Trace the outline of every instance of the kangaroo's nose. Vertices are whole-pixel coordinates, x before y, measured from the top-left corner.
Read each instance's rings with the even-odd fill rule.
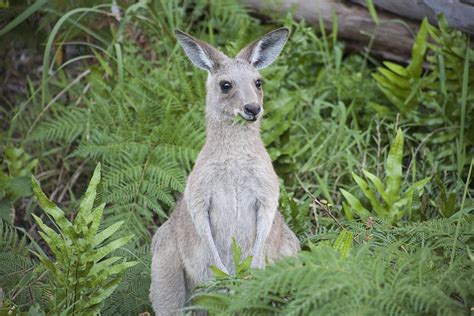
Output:
[[[261,107],[257,104],[247,104],[245,105],[244,106],[244,113],[250,116],[255,116],[259,114],[261,110]]]

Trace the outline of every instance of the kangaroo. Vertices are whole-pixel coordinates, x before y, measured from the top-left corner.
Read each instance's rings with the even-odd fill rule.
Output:
[[[209,268],[213,265],[227,273],[234,273],[232,253],[232,237],[242,249],[242,258],[252,256],[252,267],[260,268],[282,257],[296,254],[300,249],[298,239],[285,223],[278,209],[279,183],[270,158],[260,137],[260,120],[263,114],[263,81],[258,70],[270,65],[279,55],[289,35],[288,28],[281,28],[270,32],[241,50],[235,58],[230,58],[210,45],[178,30],[174,31],[178,41],[193,64],[208,72],[206,110],[206,141],[187,180],[183,196],[178,202],[169,219],[157,230],[152,242],[152,257],[150,299],[157,315],[175,315],[181,313],[190,293],[196,286],[209,280],[213,276]],[[242,117],[244,124],[234,122],[237,116]]]

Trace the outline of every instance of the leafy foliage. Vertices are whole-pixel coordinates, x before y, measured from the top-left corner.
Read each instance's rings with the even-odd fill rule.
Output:
[[[31,195],[31,190],[29,184],[29,176],[38,163],[38,159],[34,159],[21,148],[17,148],[10,146],[4,148],[3,167],[0,171],[0,218],[5,221],[11,224],[15,216],[13,212],[12,213],[14,203],[21,198],[27,197]]]
[[[118,250],[113,254],[127,259],[137,261],[136,265],[126,270],[120,283],[110,297],[106,299],[101,313],[104,315],[115,315],[119,314],[126,315],[137,315],[146,311],[151,312],[151,308],[148,300],[150,284],[150,273],[151,259],[149,245],[138,248],[128,247]]]
[[[342,230],[339,235],[337,239],[335,240],[333,248],[336,250],[340,251],[342,259],[343,258],[345,258],[352,247],[352,245],[353,233],[346,230]]]
[[[449,28],[445,18],[441,15],[439,19],[439,28],[432,26],[424,19],[418,32],[412,51],[412,62],[406,67],[390,62],[384,62],[385,67],[379,67],[373,76],[377,82],[378,86],[384,93],[388,100],[397,107],[399,112],[407,118],[408,122],[420,127],[414,136],[434,147],[442,145],[444,149],[431,154],[435,160],[450,160],[457,163],[449,165],[460,173],[464,167],[472,158],[472,150],[474,107],[474,94],[468,88],[474,84],[474,51],[469,45],[469,40],[467,36],[459,31]],[[419,132],[422,127],[429,128],[429,132]],[[428,64],[429,72],[424,70],[424,63]],[[454,141],[458,135],[460,143]],[[452,152],[456,152],[456,155],[448,155]]]
[[[71,302],[62,291],[77,281],[87,298],[94,290],[104,293],[94,311],[109,315],[150,313],[148,294],[150,279],[149,239],[155,228],[166,220],[185,184],[185,180],[204,141],[205,74],[194,69],[178,47],[172,31],[178,27],[234,56],[248,42],[281,24],[291,29],[292,36],[279,59],[262,73],[265,78],[265,117],[262,124],[262,136],[281,181],[280,210],[306,250],[298,258],[287,259],[261,272],[248,269],[249,259],[241,258],[234,244],[237,276],[216,273],[216,279],[196,291],[195,303],[217,314],[307,314],[316,310],[322,314],[467,314],[473,291],[468,281],[472,270],[472,189],[466,175],[472,153],[474,60],[467,36],[448,27],[442,16],[437,27],[423,21],[408,66],[371,58],[370,51],[362,54],[349,53],[338,39],[337,26],[330,34],[322,27],[311,28],[303,21],[295,22],[290,13],[284,18],[274,16],[264,24],[250,15],[242,5],[233,0],[205,1],[98,1],[84,0],[71,3],[24,1],[5,13],[15,27],[0,38],[2,43],[27,32],[26,22],[34,24],[39,31],[30,35],[44,52],[40,76],[29,73],[26,88],[0,113],[2,158],[0,189],[2,225],[0,229],[0,282],[5,298],[2,311],[35,314],[54,311]],[[108,239],[125,240],[132,232],[137,237],[94,264],[84,231],[76,232],[86,219],[71,211],[59,220],[39,210],[31,198],[29,175],[33,172],[42,181],[44,191],[66,209],[78,209],[88,178],[97,162],[103,166],[103,180],[97,188],[97,199],[109,206],[103,210],[103,231],[118,230]],[[134,260],[137,264],[108,279],[102,272],[89,276],[106,283],[105,287],[83,283],[67,274],[67,253],[73,261],[86,260],[79,270],[82,274],[109,259],[119,266]],[[38,234],[38,227],[30,213],[42,220],[62,247],[67,239],[70,246],[57,256],[60,246],[48,248]],[[34,252],[53,263],[54,275],[30,253]],[[370,14],[377,24],[378,18],[372,2],[368,1]],[[25,12],[14,21],[13,12]],[[89,214],[100,206],[94,202]]]
[[[97,194],[97,190],[100,180],[100,165],[98,165],[88,187],[75,218],[74,222],[70,222],[65,216],[64,212],[48,199],[42,191],[37,180],[32,178],[33,191],[40,206],[58,229],[58,232],[46,225],[40,217],[33,215],[38,225],[43,230],[39,233],[48,245],[55,257],[55,262],[44,255],[38,255],[43,268],[49,273],[49,280],[52,291],[52,295],[49,307],[49,313],[56,314],[68,313],[75,314],[97,314],[101,309],[106,298],[110,296],[117,287],[125,270],[135,265],[137,262],[123,260],[122,256],[105,258],[112,252],[128,243],[133,236],[127,236],[111,240],[112,235],[122,227],[123,222],[118,222],[108,228],[98,231],[101,221],[105,203],[94,206]]]
[[[391,62],[384,62],[384,67],[377,67],[378,72],[372,75],[377,82],[379,87],[387,97],[398,109],[402,113],[408,113],[416,107],[419,103],[422,91],[430,84],[430,81],[422,78],[423,72],[423,64],[427,49],[428,29],[429,25],[426,17],[422,22],[412,49],[411,60],[410,64],[406,68]]]
[[[0,281],[4,302],[4,306],[0,307],[0,313],[4,313],[15,311],[18,307],[29,306],[31,301],[42,302],[46,301],[47,290],[45,284],[38,279],[35,270],[38,266],[38,261],[28,256],[31,246],[24,235],[12,226],[0,220]]]
[[[230,284],[227,292],[213,292],[206,294],[198,301],[213,314],[226,315],[240,314],[245,315],[265,314],[280,315],[307,315],[316,311],[324,315],[338,315],[344,313],[372,315],[431,314],[457,314],[467,312],[473,299],[472,274],[472,263],[466,248],[473,244],[472,224],[462,222],[462,240],[457,253],[456,259],[451,265],[444,254],[452,249],[452,234],[457,227],[452,220],[435,221],[404,228],[388,228],[377,223],[369,227],[355,227],[354,235],[358,236],[357,241],[362,244],[351,249],[345,258],[340,252],[324,243],[311,246],[309,251],[304,251],[294,258],[286,258],[261,271],[253,271],[253,278]],[[424,243],[420,243],[420,237]]]
[[[404,140],[402,131],[398,130],[389,152],[385,168],[386,172],[386,185],[376,176],[368,171],[363,170],[364,175],[368,178],[372,186],[371,188],[364,179],[354,173],[352,175],[355,181],[365,196],[369,201],[372,208],[372,212],[392,223],[398,222],[404,215],[409,214],[415,209],[419,207],[419,200],[423,193],[423,187],[427,184],[430,179],[429,177],[413,183],[406,190],[402,191],[402,168],[403,146]],[[363,205],[359,199],[346,190],[340,189],[350,206],[344,205],[345,214],[348,218],[353,219],[354,211],[361,219],[366,220],[371,214]],[[381,199],[381,203],[377,197],[378,195]]]
[[[100,84],[87,101],[88,109],[79,109],[71,111],[66,107],[53,118],[45,122],[34,136],[35,140],[63,142],[78,142],[77,149],[71,154],[74,156],[102,161],[106,172],[104,183],[105,201],[113,205],[107,212],[113,214],[109,221],[125,220],[131,225],[127,227],[134,232],[147,237],[146,228],[157,214],[163,221],[174,204],[173,193],[183,191],[185,175],[195,158],[204,138],[202,123],[201,109],[194,113],[189,109],[203,107],[197,104],[201,98],[193,101],[194,89],[189,83],[188,91],[183,88],[178,94],[174,86],[178,83],[170,82],[156,71],[152,71],[149,81],[144,82],[138,75],[130,77],[128,82],[111,90]],[[190,81],[183,68],[176,68],[176,73],[184,81]],[[169,89],[159,89],[165,84]],[[136,63],[145,62],[138,59]],[[143,67],[143,63],[136,66]]]

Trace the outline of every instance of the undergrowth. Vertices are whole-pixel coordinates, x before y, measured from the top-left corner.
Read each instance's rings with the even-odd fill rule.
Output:
[[[457,315],[469,313],[474,296],[472,257],[468,251],[473,245],[473,225],[465,222],[461,226],[461,238],[456,245],[454,261],[450,262],[449,255],[453,250],[452,237],[456,229],[456,221],[445,219],[427,221],[422,224],[412,224],[396,230],[374,220],[369,226],[348,223],[348,229],[354,233],[356,245],[344,256],[327,241],[309,245],[309,249],[301,252],[297,257],[284,259],[261,271],[251,271],[243,278],[238,278],[231,281],[218,279],[195,295],[195,301],[214,315],[336,315],[344,314],[355,315],[395,315],[428,314]],[[333,239],[332,235],[338,233],[338,229],[329,236],[320,233],[320,238]]]
[[[213,314],[333,314],[395,315],[414,314],[468,314],[472,307],[473,193],[468,170],[472,168],[474,129],[474,52],[467,35],[450,28],[442,16],[437,27],[422,21],[408,65],[373,59],[369,54],[349,53],[336,33],[295,21],[290,13],[284,17],[272,16],[270,24],[262,24],[236,1],[139,1],[135,3],[84,0],[71,4],[44,1],[17,3],[8,14],[9,24],[0,31],[0,43],[8,44],[27,23],[38,23],[37,41],[43,41],[40,79],[28,78],[23,95],[7,100],[0,121],[0,185],[0,313],[54,313],[66,305],[81,307],[80,300],[59,292],[60,275],[53,272],[68,265],[49,238],[42,239],[38,224],[55,236],[66,228],[81,220],[81,198],[97,163],[101,163],[102,179],[96,197],[106,204],[100,229],[124,223],[115,233],[118,240],[133,235],[129,243],[118,246],[105,260],[120,260],[126,267],[109,287],[90,287],[79,282],[80,290],[89,295],[108,293],[97,298],[94,312],[109,315],[152,312],[149,300],[151,235],[168,217],[183,190],[187,176],[205,140],[205,74],[194,69],[179,48],[173,34],[177,27],[216,46],[233,57],[249,41],[282,24],[291,29],[291,36],[280,58],[263,73],[265,80],[265,113],[261,134],[281,181],[280,209],[292,230],[296,233],[304,249],[297,257],[283,260],[261,271],[249,269],[243,257],[237,277],[221,275],[199,289],[192,299]],[[34,174],[51,202],[66,210],[60,224],[37,207],[29,179]],[[62,243],[71,246],[81,238],[72,232]],[[88,262],[86,269],[98,269],[100,262]],[[136,262],[132,268],[124,262]]]

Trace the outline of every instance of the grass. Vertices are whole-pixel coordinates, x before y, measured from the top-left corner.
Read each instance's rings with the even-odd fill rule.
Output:
[[[36,175],[46,193],[65,209],[75,209],[97,162],[102,164],[103,179],[97,195],[108,203],[104,213],[104,225],[110,226],[120,221],[128,223],[117,235],[134,234],[133,240],[113,255],[141,263],[126,272],[116,291],[103,304],[103,314],[117,314],[117,306],[130,315],[152,310],[147,295],[149,284],[149,246],[152,234],[166,219],[184,188],[185,180],[204,141],[205,74],[191,67],[172,35],[175,28],[182,29],[232,54],[252,40],[278,26],[290,27],[292,34],[284,51],[276,63],[264,71],[266,100],[262,136],[282,185],[280,206],[287,222],[298,235],[305,251],[297,260],[309,260],[317,270],[329,262],[344,268],[345,273],[358,270],[358,265],[366,265],[372,255],[380,257],[380,263],[365,269],[370,285],[376,284],[377,268],[385,269],[387,276],[405,275],[403,288],[411,288],[419,270],[398,268],[383,261],[382,256],[401,255],[400,264],[412,264],[416,258],[435,262],[444,269],[448,260],[452,274],[470,271],[467,262],[474,241],[467,232],[472,225],[473,193],[471,182],[473,147],[471,138],[474,111],[472,89],[473,60],[467,37],[441,25],[439,29],[426,25],[428,34],[437,38],[427,48],[435,58],[420,56],[430,67],[401,93],[395,84],[383,91],[375,75],[383,61],[375,61],[368,51],[362,54],[345,52],[344,43],[337,41],[337,27],[329,35],[320,27],[313,28],[288,16],[274,19],[271,25],[265,25],[248,14],[238,3],[230,0],[185,2],[153,0],[120,8],[120,19],[109,11],[115,4],[85,4],[63,8],[38,2],[23,9],[24,13],[2,30],[15,31],[13,27],[29,16],[38,14],[49,27],[44,48],[41,82],[29,84],[30,96],[15,102],[0,123],[9,128],[1,134],[0,211],[15,214],[8,232],[0,230],[0,279],[16,285],[4,287],[4,310],[19,309],[26,313],[29,308],[47,311],[48,285],[51,275],[35,273],[41,266],[25,248],[51,254],[39,235],[32,214],[50,224],[29,194],[18,196],[15,185],[23,192],[24,175]],[[372,173],[383,181],[390,149],[399,128],[404,132],[405,144],[400,159],[402,174],[400,196],[418,179],[430,178],[420,198],[412,201],[415,211],[390,223],[374,216],[363,220],[346,216],[341,189],[351,194],[368,211],[373,206],[359,186],[369,179],[352,177]],[[438,293],[449,306],[441,307],[427,297],[417,297],[410,289],[405,306],[426,307],[431,311],[468,307],[469,289],[462,283],[457,290],[445,286]],[[31,170],[21,164],[14,173],[4,151],[7,147],[21,149],[40,163]],[[354,245],[345,250],[346,258],[339,258],[336,250],[328,250],[341,230],[353,233]],[[389,94],[407,96],[411,111],[401,112]],[[435,235],[442,240],[443,253],[437,248],[416,248],[416,242],[432,241]],[[297,273],[303,272],[289,260],[269,270],[268,277],[280,275],[278,268],[287,265]],[[330,271],[327,289],[337,288],[337,271]],[[74,48],[78,53],[66,61],[61,57],[66,48]],[[251,289],[259,284],[244,278],[235,282]],[[372,241],[391,246],[386,252],[372,248]],[[462,45],[465,49],[460,57],[447,50]],[[284,294],[273,308],[287,308]],[[29,236],[27,245],[17,243],[13,237]],[[375,297],[373,292],[360,293],[362,302]],[[327,299],[325,308],[337,308],[335,300]],[[427,274],[426,283],[437,281],[435,274]],[[373,5],[369,1],[372,18],[378,19]],[[387,309],[393,315],[401,314],[402,309]],[[73,220],[77,212],[71,210],[65,216]],[[238,296],[234,302],[245,304],[244,296]],[[318,259],[322,254],[330,254],[331,260]],[[407,245],[415,247],[417,253],[409,253]],[[400,69],[405,66],[392,64],[390,69]],[[439,211],[450,204],[450,212]]]

